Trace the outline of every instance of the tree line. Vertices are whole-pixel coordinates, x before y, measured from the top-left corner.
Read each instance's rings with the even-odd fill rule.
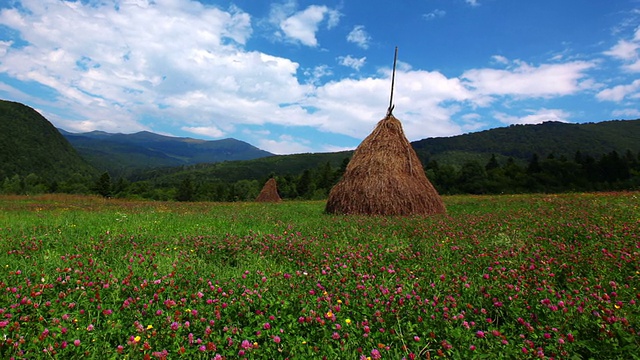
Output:
[[[555,156],[552,152],[543,158],[535,153],[526,164],[520,164],[510,157],[501,164],[494,154],[485,165],[475,161],[468,161],[458,168],[445,164],[441,165],[435,160],[429,161],[425,168],[428,177],[441,194],[490,194],[513,193],[552,193],[620,190],[640,190],[640,153],[635,154],[628,150],[623,156],[614,151],[596,158],[578,151],[571,160],[563,156]]]
[[[428,177],[440,194],[500,194],[523,193],[549,193],[620,190],[640,190],[640,155],[629,151],[623,154],[613,151],[597,157],[585,155],[578,150],[573,158],[548,154],[544,158],[535,153],[527,163],[510,158],[501,161],[494,155],[485,163],[475,160],[466,161],[462,165],[440,164],[436,159],[427,159],[423,165]],[[17,175],[4,179],[0,191],[5,194],[33,194],[59,192],[64,193],[97,194],[108,197],[185,201],[251,201],[256,198],[265,182],[272,176],[276,179],[280,196],[284,199],[296,199],[317,200],[326,198],[330,190],[341,177],[350,159],[346,158],[338,168],[327,162],[315,168],[307,169],[296,175],[281,175],[272,173],[260,180],[241,180],[234,182],[200,179],[188,171],[182,172],[171,181],[144,180],[132,181],[122,178],[114,179],[106,172],[96,179],[81,175],[73,176],[66,181],[50,183],[34,174],[23,177]]]

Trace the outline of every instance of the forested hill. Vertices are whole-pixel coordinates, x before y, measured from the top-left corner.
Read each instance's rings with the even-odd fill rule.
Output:
[[[597,156],[614,151],[622,154],[628,150],[635,152],[640,151],[640,120],[615,120],[596,123],[574,124],[555,122],[549,122],[533,125],[515,125],[456,136],[425,139],[411,143],[422,159],[434,156],[438,158],[446,158],[447,154],[462,153],[479,155],[483,153],[485,158],[494,154],[528,161],[534,153],[544,158],[550,154],[573,158],[578,150],[584,155]]]
[[[56,182],[66,182],[70,179],[75,179],[81,182],[96,175],[97,171],[86,162],[48,120],[32,108],[19,103],[0,100],[0,182],[5,180],[9,181],[16,176],[30,185],[41,184],[49,188]]]
[[[634,154],[640,153],[640,120],[617,120],[597,123],[573,124],[554,122],[532,125],[516,125],[450,137],[430,138],[412,142],[413,146],[424,165],[435,159],[439,164],[450,165],[458,168],[470,161],[476,161],[484,166],[494,154],[502,163],[511,157],[517,163],[524,165],[529,162],[534,154],[542,158],[550,155],[573,159],[578,151],[583,155],[596,158],[614,151],[621,155],[629,150]],[[199,178],[231,182],[242,180],[264,179],[271,173],[279,175],[291,175],[300,174],[307,169],[318,169],[329,163],[334,169],[341,166],[352,154],[351,150],[337,153],[296,154],[275,156],[251,160],[206,164],[179,169],[160,169],[138,174],[137,179],[144,179],[183,176],[189,172]]]
[[[214,163],[224,161],[248,160],[274,155],[242,141],[231,138],[211,141],[187,138],[165,136],[145,131],[132,134],[115,134],[98,131],[83,133],[70,133],[60,129],[61,132],[87,161],[100,170],[109,172],[113,177],[127,176],[139,170],[163,167],[171,167],[204,163]]]

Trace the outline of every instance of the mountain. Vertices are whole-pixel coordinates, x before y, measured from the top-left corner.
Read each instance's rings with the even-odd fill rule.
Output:
[[[22,104],[10,101],[0,100],[0,181],[17,175],[23,178],[33,174],[39,179],[49,184],[56,182],[66,181],[74,177],[89,178],[97,174],[97,170],[90,166],[48,120],[32,108]]]
[[[629,150],[636,156],[640,151],[640,120],[614,120],[597,123],[576,124],[549,122],[533,125],[515,125],[450,137],[430,138],[411,142],[424,166],[432,160],[459,168],[468,161],[473,160],[484,166],[494,154],[502,164],[510,157],[522,165],[527,165],[534,153],[543,158],[551,155],[573,159],[577,151],[596,158],[613,151],[624,154]],[[271,172],[278,175],[298,175],[306,169],[316,169],[327,163],[336,169],[353,154],[351,150],[337,153],[327,153],[280,155],[250,160],[197,165],[181,169],[157,169],[137,174],[136,180],[153,179],[157,183],[174,183],[187,176],[194,176],[202,181],[219,181],[234,182],[240,180],[261,180],[267,178]]]
[[[172,167],[205,163],[254,159],[274,155],[266,151],[257,148],[245,142],[230,138],[221,140],[210,141],[161,135],[145,131],[132,134],[115,134],[99,131],[84,133],[72,133],[59,129],[64,136],[88,162],[103,171],[107,171],[113,176],[127,176],[134,172],[146,169],[162,167]]]

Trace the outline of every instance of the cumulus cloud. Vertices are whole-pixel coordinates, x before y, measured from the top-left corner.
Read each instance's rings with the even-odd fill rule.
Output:
[[[560,109],[544,109],[531,110],[527,110],[528,115],[520,116],[514,116],[499,112],[495,113],[494,115],[496,119],[505,124],[539,124],[548,121],[568,122],[571,115],[568,113]]]
[[[339,64],[344,66],[353,68],[354,70],[359,71],[362,66],[364,66],[364,65],[366,61],[366,57],[358,58],[353,57],[349,55],[345,57],[339,57],[338,60]]]
[[[635,108],[631,109],[626,109],[614,110],[611,114],[615,117],[631,118],[640,119],[640,110]]]
[[[596,66],[591,62],[581,61],[553,64],[545,64],[534,66],[518,61],[514,68],[502,69],[485,68],[466,71],[462,76],[466,85],[479,94],[492,95],[505,95],[529,97],[544,97],[568,95],[573,94],[583,89],[588,83],[581,82],[587,79],[586,71]]]
[[[3,9],[0,13],[0,23],[18,31],[27,45],[8,49],[0,61],[0,72],[20,80],[42,84],[58,94],[58,107],[69,116],[63,123],[69,130],[78,131],[91,127],[109,131],[135,131],[152,127],[143,118],[155,118],[155,125],[168,124],[189,119],[192,128],[209,127],[213,119],[221,123],[221,130],[236,122],[264,123],[266,114],[281,111],[278,104],[297,102],[309,89],[299,83],[295,75],[299,65],[291,60],[253,51],[243,51],[242,46],[252,33],[250,16],[235,7],[224,10],[188,0],[161,2],[123,2],[116,6],[99,3],[64,2],[51,0],[23,2],[23,9]]]
[[[596,94],[597,99],[603,101],[610,101],[619,102],[628,97],[632,97],[636,98],[640,97],[640,79],[634,81],[630,84],[622,85],[618,85],[611,88],[605,89],[601,91]]]
[[[280,28],[287,39],[312,47],[316,47],[318,43],[316,36],[318,30],[321,22],[327,19],[327,28],[330,29],[336,26],[339,23],[340,13],[336,10],[331,9],[326,6],[311,5],[307,8],[288,17],[280,22]]]
[[[191,1],[121,3],[119,8],[99,4],[73,3],[46,0],[46,7],[40,2],[25,3],[26,10],[6,9],[0,13],[0,22],[19,31],[27,46],[9,49],[0,60],[0,71],[11,76],[45,85],[56,91],[58,107],[63,116],[52,113],[47,114],[57,125],[71,131],[89,131],[97,129],[114,132],[153,131],[175,125],[183,131],[208,137],[224,137],[245,125],[260,126],[269,123],[285,126],[313,127],[328,132],[364,138],[386,111],[390,82],[390,68],[377,75],[358,79],[342,79],[320,85],[320,80],[333,72],[325,64],[304,71],[310,82],[302,83],[298,80],[300,65],[292,60],[242,48],[252,32],[250,17],[237,8],[223,10]],[[460,110],[458,106],[442,105],[449,101],[466,101],[474,96],[457,78],[450,79],[437,72],[414,70],[407,64],[400,64],[397,76],[403,83],[396,88],[397,115],[403,115],[407,134],[414,139],[426,136],[449,135],[461,130],[449,118]],[[260,139],[265,149],[277,152],[309,150],[310,146],[295,138]],[[345,57],[339,61],[358,70],[367,58]],[[319,10],[329,25],[331,16],[323,9],[311,8],[311,14]]]
[[[366,31],[364,25],[356,25],[350,32],[347,36],[347,41],[354,43],[358,46],[363,49],[368,49],[371,39],[370,35]]]
[[[267,139],[262,139],[258,140],[257,146],[260,148],[275,154],[281,154],[304,153],[311,152],[312,149],[309,145],[308,141],[303,139],[297,138],[287,135],[281,135],[277,140]]]
[[[420,70],[401,71],[396,72],[396,85],[394,103],[396,107],[394,114],[401,119],[408,137],[414,140],[430,136],[439,136],[450,135],[460,131],[460,127],[451,121],[451,116],[460,110],[459,106],[447,104],[454,101],[463,102],[473,98],[473,94],[456,78],[450,79],[438,72],[431,72]],[[307,100],[317,109],[312,115],[322,130],[362,138],[372,130],[376,120],[384,116],[389,102],[391,69],[386,69],[380,76],[357,79],[346,79],[330,82],[318,87],[312,97]]]
[[[333,69],[322,62],[303,65],[284,57],[248,49],[254,30],[251,16],[236,7],[223,9],[192,0],[153,1],[137,0],[102,2],[86,1],[24,0],[21,7],[0,10],[0,24],[19,32],[20,46],[0,40],[0,74],[44,88],[54,96],[50,102],[37,100],[55,125],[71,131],[105,130],[113,132],[156,131],[171,128],[205,137],[216,138],[240,134],[252,137],[251,142],[264,149],[276,153],[304,152],[336,149],[335,145],[312,143],[299,136],[256,131],[272,124],[289,130],[302,128],[363,139],[385,114],[389,101],[391,71],[390,67],[356,78],[327,78],[334,75]],[[405,131],[410,140],[457,134],[487,125],[481,114],[499,98],[512,102],[524,99],[542,99],[570,95],[595,88],[589,74],[596,62],[577,61],[531,64],[497,55],[492,58],[492,67],[471,69],[458,76],[412,68],[410,63],[398,62],[395,93],[396,116],[402,120]],[[271,6],[269,34],[276,26],[283,38],[308,46],[318,46],[318,29],[335,27],[341,14],[325,6],[311,6],[299,11],[294,0]],[[571,115],[560,110],[543,108],[516,115],[498,111],[495,118],[505,123],[533,123],[550,120],[567,121]],[[619,101],[638,98],[640,90],[640,79],[601,91],[596,95],[599,100]],[[362,71],[368,58],[348,55],[337,59],[339,65]],[[350,41],[364,49],[372,41],[363,27],[355,26]],[[610,50],[622,60],[633,62],[632,52],[621,47]],[[26,94],[0,82],[0,91],[31,100]]]
[[[224,132],[217,128],[213,126],[199,127],[188,127],[187,126],[180,128],[183,130],[194,134],[201,135],[211,138],[218,138],[224,136]]]
[[[624,63],[623,68],[628,71],[633,72],[640,72],[640,27],[637,27],[631,40],[623,39],[619,40],[616,45],[604,52],[604,54],[620,60]]]
[[[324,77],[332,76],[333,72],[328,65],[320,65],[310,69],[304,70],[304,75],[308,77],[308,82],[315,85],[319,84]]]

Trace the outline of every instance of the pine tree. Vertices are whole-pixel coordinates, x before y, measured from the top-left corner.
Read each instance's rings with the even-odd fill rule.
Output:
[[[106,198],[107,197],[111,196],[111,180],[110,176],[108,172],[104,172],[100,177],[95,184],[95,191],[100,195]]]
[[[194,187],[190,177],[185,177],[183,181],[181,183],[179,187],[175,198],[176,198],[177,201],[190,201],[193,199],[194,191]]]

